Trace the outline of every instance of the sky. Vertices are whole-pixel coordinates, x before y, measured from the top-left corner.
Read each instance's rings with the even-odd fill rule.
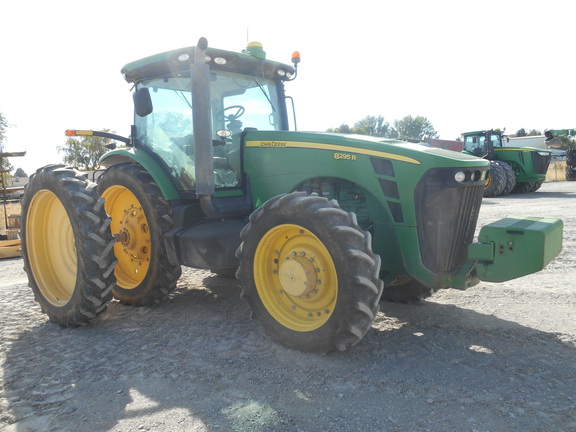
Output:
[[[501,128],[512,134],[519,129],[560,129],[576,127],[575,29],[576,3],[572,0],[498,0],[473,1],[463,0],[397,0],[322,2],[295,0],[288,2],[254,1],[199,1],[101,0],[97,2],[58,0],[23,0],[4,2],[0,8],[0,111],[10,123],[5,144],[5,151],[27,151],[26,157],[10,159],[13,166],[30,174],[43,165],[62,162],[57,148],[66,142],[65,129],[109,129],[127,137],[133,119],[131,88],[119,72],[126,63],[160,52],[195,45],[200,37],[207,37],[210,46],[240,52],[248,41],[261,41],[269,59],[289,63],[295,49],[302,55],[297,80],[287,84],[287,93],[294,98],[299,130],[322,131],[346,123],[351,125],[368,115],[382,115],[389,124],[408,115],[427,117],[442,139],[454,140],[466,131]]]

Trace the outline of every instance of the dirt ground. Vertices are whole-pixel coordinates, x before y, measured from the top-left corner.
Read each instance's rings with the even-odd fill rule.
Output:
[[[258,322],[251,320],[248,305],[240,300],[238,283],[206,272],[186,269],[176,291],[169,300],[153,308],[129,308],[114,301],[101,319],[82,329],[65,329],[49,322],[33,299],[20,259],[0,260],[0,432],[49,431],[68,432],[123,431],[273,431],[300,432],[333,431],[576,431],[576,254],[576,182],[553,182],[544,184],[538,193],[484,199],[479,226],[507,216],[557,217],[564,220],[564,249],[560,256],[542,272],[505,283],[482,283],[466,291],[443,290],[421,304],[406,305],[382,303],[381,311],[365,338],[349,352],[321,356],[291,351],[268,340]]]

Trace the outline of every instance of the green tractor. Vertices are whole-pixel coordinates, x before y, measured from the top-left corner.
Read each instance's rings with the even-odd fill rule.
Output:
[[[484,158],[490,161],[490,169],[484,193],[484,197],[493,197],[515,193],[522,193],[533,192],[539,189],[546,178],[546,174],[551,158],[551,151],[526,147],[505,147],[503,142],[506,138],[499,129],[463,133],[464,141],[464,153]]]
[[[243,296],[269,336],[286,346],[303,351],[324,352],[349,349],[363,338],[378,312],[381,298],[410,303],[427,297],[440,288],[466,288],[482,281],[504,281],[541,270],[562,250],[562,221],[546,219],[506,219],[482,228],[479,243],[473,241],[489,163],[481,158],[404,142],[358,136],[291,131],[285,84],[295,78],[300,56],[293,56],[293,66],[267,60],[261,45],[253,42],[241,53],[210,48],[203,37],[196,46],[158,54],[126,65],[121,72],[134,89],[134,122],[129,139],[96,131],[67,131],[68,135],[110,136],[126,145],[107,152],[99,162],[107,168],[95,184],[74,168],[54,164],[37,170],[23,198],[22,231],[24,265],[35,297],[51,320],[68,327],[87,324],[103,313],[112,297],[130,306],[153,305],[171,295],[181,274],[181,266],[208,269],[219,276],[240,278]]]

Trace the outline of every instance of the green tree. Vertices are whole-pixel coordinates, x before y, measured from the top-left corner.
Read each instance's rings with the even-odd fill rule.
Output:
[[[332,133],[352,133],[352,130],[348,124],[342,123],[339,127],[335,128],[331,128],[327,129],[327,132]]]
[[[538,136],[542,135],[542,132],[538,130],[532,129],[528,132],[527,136]]]
[[[366,135],[380,137],[384,137],[388,138],[393,136],[395,132],[390,126],[388,122],[385,121],[383,116],[380,115],[376,117],[374,116],[367,116],[354,124],[352,131],[356,134]]]
[[[14,174],[14,176],[19,177],[28,177],[28,176],[25,171],[21,168],[17,168]]]
[[[63,161],[67,164],[80,167],[87,171],[95,169],[99,159],[107,150],[106,146],[114,141],[108,138],[92,136],[80,136],[78,137],[69,137],[63,146],[58,146],[58,152],[63,154]],[[103,132],[109,132],[109,129],[104,129]]]
[[[524,128],[520,128],[516,133],[511,135],[511,137],[523,137],[527,136],[526,130]]]
[[[4,143],[6,136],[7,129],[11,126],[8,122],[5,116],[0,112],[0,153],[4,151]],[[2,158],[2,163],[0,167],[0,171],[1,170],[13,171],[13,167],[7,158]]]
[[[399,138],[414,139],[422,140],[424,136],[426,136],[431,139],[438,139],[439,135],[435,130],[431,122],[427,118],[420,116],[413,117],[409,115],[401,119],[394,122],[394,127]]]
[[[0,112],[0,145],[3,145],[3,143],[5,139],[5,135],[6,131],[10,125],[8,123],[4,115]]]
[[[384,117],[380,115],[378,116],[368,116],[356,122],[352,128],[346,123],[341,124],[339,127],[327,129],[327,132],[336,133],[350,133],[355,134],[389,138],[393,138],[397,136],[396,132],[384,118]]]

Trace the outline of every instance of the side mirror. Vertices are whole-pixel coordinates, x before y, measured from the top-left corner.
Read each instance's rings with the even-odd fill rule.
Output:
[[[134,92],[133,97],[134,105],[136,114],[141,117],[145,117],[153,112],[153,108],[149,90],[149,89],[145,87],[138,89]]]

